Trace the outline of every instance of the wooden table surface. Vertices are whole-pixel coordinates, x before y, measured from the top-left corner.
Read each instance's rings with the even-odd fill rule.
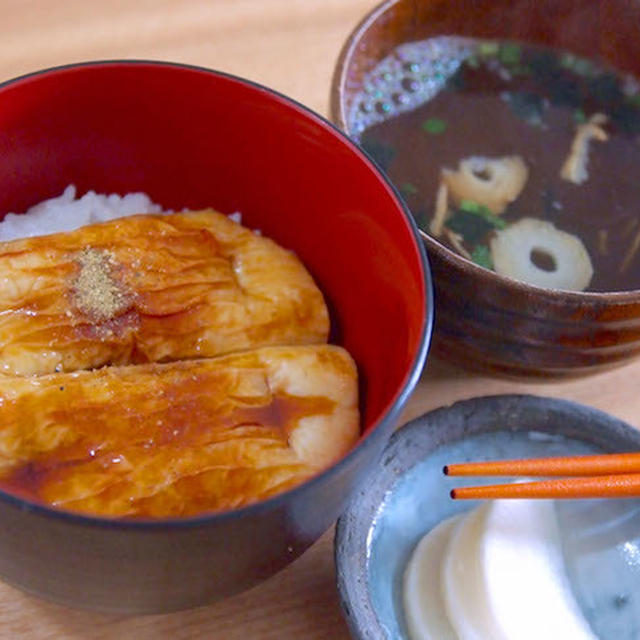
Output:
[[[85,0],[0,0],[0,81],[48,66],[93,59],[140,58],[177,61],[215,68],[250,78],[286,93],[319,112],[327,114],[328,92],[333,66],[343,41],[362,15],[374,5],[376,0],[103,0],[99,3]],[[85,638],[187,639],[198,638],[237,640],[250,638],[271,639],[341,640],[350,637],[342,619],[335,587],[332,554],[332,532],[328,532],[313,548],[283,572],[250,591],[220,603],[195,610],[168,615],[125,618],[74,611],[44,603],[0,583],[0,638],[74,639]],[[577,380],[557,382],[518,381],[475,375],[430,358],[427,368],[405,411],[405,420],[458,399],[505,392],[526,393],[563,397],[595,406],[640,426],[639,362],[607,373]]]

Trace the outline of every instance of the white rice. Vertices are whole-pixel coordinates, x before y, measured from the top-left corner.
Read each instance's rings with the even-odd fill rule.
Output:
[[[80,198],[76,199],[77,191],[75,185],[69,185],[60,196],[43,201],[21,214],[9,213],[0,224],[0,241],[5,241],[73,230],[86,225],[102,222],[117,218],[138,214],[168,214],[172,212],[155,203],[144,193],[130,193],[123,196],[115,194],[100,194],[90,191]],[[241,214],[237,212],[227,216],[234,221],[241,225]]]
[[[70,184],[60,196],[43,201],[32,207],[23,214],[8,213],[0,225],[0,241],[7,241],[15,239],[72,230],[82,226],[140,213],[152,213],[156,214],[169,213],[156,204],[144,193],[132,193],[124,196],[99,194],[89,190],[82,198],[76,199],[76,187]]]

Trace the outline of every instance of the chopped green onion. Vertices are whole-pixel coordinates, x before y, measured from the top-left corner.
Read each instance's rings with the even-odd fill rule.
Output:
[[[487,207],[481,206],[477,214],[482,217],[494,227],[497,229],[504,229],[506,226],[506,222],[501,218],[493,214]]]
[[[480,216],[493,227],[498,229],[502,229],[506,227],[505,221],[501,218],[493,214],[485,205],[481,205],[471,200],[462,200],[459,206],[460,210]]]
[[[459,209],[446,221],[445,226],[449,229],[462,236],[465,243],[469,246],[473,246],[484,241],[486,237],[494,228],[490,223],[481,216],[461,209]]]
[[[502,63],[508,65],[516,65],[520,63],[521,55],[521,46],[515,43],[510,43],[508,42],[501,45],[498,56]]]
[[[471,56],[465,60],[466,64],[470,67],[474,69],[478,68],[480,64],[478,58],[475,56]]]
[[[465,243],[470,246],[476,245],[484,241],[488,233],[496,229],[503,229],[507,225],[504,221],[493,214],[484,206],[471,201],[464,201],[461,205],[446,222],[445,226],[462,236]]]
[[[447,125],[446,121],[438,118],[430,118],[422,123],[422,129],[426,132],[430,134],[435,134],[435,135],[444,133],[446,131]]]
[[[572,68],[575,62],[576,58],[576,57],[571,54],[564,54],[560,59],[560,65],[565,68],[570,69]]]
[[[493,269],[493,264],[489,248],[485,245],[477,245],[471,253],[471,257],[472,261],[482,267],[489,269]]]
[[[406,193],[411,194],[416,194],[418,193],[418,189],[413,183],[407,182],[400,185],[400,190]]]
[[[480,205],[474,201],[470,200],[462,200],[460,203],[459,208],[465,211],[472,213],[479,213]]]
[[[572,71],[578,75],[584,76],[588,76],[592,74],[594,70],[593,63],[589,60],[570,54],[566,54],[560,58],[560,66],[564,68]]]
[[[499,50],[499,46],[497,42],[487,41],[479,43],[477,49],[477,53],[482,56],[488,57],[489,56],[493,56],[497,54]]]
[[[582,76],[586,76],[590,75],[593,71],[593,65],[590,61],[583,58],[575,58],[572,69],[575,73]]]

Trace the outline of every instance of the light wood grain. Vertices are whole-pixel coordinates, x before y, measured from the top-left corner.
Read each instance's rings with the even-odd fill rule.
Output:
[[[180,61],[231,72],[271,86],[326,115],[332,67],[344,40],[357,21],[375,4],[375,0],[141,0],[105,0],[99,3],[82,0],[0,0],[0,81],[41,68],[75,61],[95,59],[140,58]],[[249,592],[205,608],[163,616],[121,618],[74,611],[39,601],[0,583],[0,638],[69,639],[186,639],[237,640],[249,638],[272,639],[342,640],[350,637],[341,616],[335,587],[332,552],[332,532],[328,532],[309,552],[277,576]],[[630,422],[640,425],[639,363],[588,378],[550,382],[500,379],[466,372],[430,358],[427,369],[405,412],[404,419],[413,418],[428,410],[462,398],[499,393],[532,393],[571,399],[596,406]]]
[[[168,60],[205,66],[244,76],[284,92],[318,111],[326,112],[332,69],[342,43],[360,18],[376,3],[371,0],[163,0],[107,0],[103,2],[88,2],[81,0],[0,0],[0,81],[41,68],[83,60],[134,58]]]

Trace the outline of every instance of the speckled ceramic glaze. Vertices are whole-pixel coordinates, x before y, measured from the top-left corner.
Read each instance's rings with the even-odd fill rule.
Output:
[[[448,493],[453,486],[483,483],[480,478],[448,478],[442,475],[442,465],[456,461],[636,450],[640,448],[640,433],[629,425],[597,410],[567,401],[522,395],[508,395],[479,398],[457,403],[422,416],[397,431],[391,439],[368,485],[360,491],[338,523],[335,540],[336,567],[342,607],[354,638],[403,640],[407,638],[402,612],[401,593],[402,575],[411,552],[419,539],[439,521],[457,512],[468,509],[478,503],[450,501]],[[560,523],[572,534],[566,538],[574,548],[584,545],[586,534],[591,542],[594,530],[605,540],[606,556],[579,557],[569,568],[581,605],[588,611],[594,630],[602,637],[618,640],[634,638],[634,626],[640,619],[640,610],[618,606],[637,595],[639,566],[633,565],[620,554],[630,550],[640,552],[637,541],[630,541],[640,529],[640,500],[565,501],[558,509]],[[593,563],[604,561],[610,566],[613,584],[596,592],[592,589]],[[624,531],[624,543],[615,540],[616,532]],[[588,521],[590,526],[573,526]]]
[[[477,368],[513,374],[572,375],[588,373],[613,366],[640,354],[640,291],[613,293],[577,293],[547,290],[517,282],[481,268],[451,251],[437,241],[424,235],[433,273],[437,308],[433,348],[436,353],[446,358]],[[361,89],[363,76],[400,43],[442,35],[452,35],[525,41],[569,50],[586,57],[603,59],[621,70],[640,75],[640,41],[637,37],[637,26],[640,21],[640,4],[619,0],[476,0],[387,0],[366,16],[345,44],[335,70],[331,101],[332,118],[341,128],[347,128],[346,115],[353,99]]]

